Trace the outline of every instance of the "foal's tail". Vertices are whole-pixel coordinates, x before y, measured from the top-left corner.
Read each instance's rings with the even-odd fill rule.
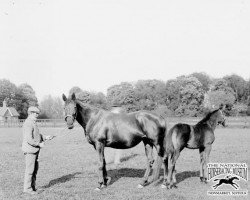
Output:
[[[163,162],[163,158],[165,154],[165,150],[167,131],[167,124],[165,120],[165,118],[162,122],[161,129],[160,127],[160,132],[159,136],[160,136],[158,140],[158,148],[156,148],[157,152],[157,156],[155,164],[155,167],[153,171],[153,180],[151,181],[157,181],[155,180],[159,179],[160,170]]]

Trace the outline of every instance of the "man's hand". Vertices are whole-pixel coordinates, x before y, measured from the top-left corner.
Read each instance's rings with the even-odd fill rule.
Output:
[[[39,143],[39,147],[42,148],[45,146],[44,142],[40,142],[42,143]]]
[[[52,136],[48,135],[49,136],[45,136],[45,140],[51,140],[56,136]]]

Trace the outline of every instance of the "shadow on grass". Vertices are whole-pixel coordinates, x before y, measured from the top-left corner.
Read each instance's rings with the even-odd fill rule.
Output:
[[[125,177],[134,177],[132,178],[136,177],[141,178],[144,176],[145,170],[146,169],[141,169],[125,168],[120,168],[122,169],[117,169],[109,170],[107,175],[111,177],[111,181],[110,181],[109,185],[111,185],[120,179],[120,178]]]
[[[199,171],[185,171],[183,172],[177,173],[176,176],[177,184],[185,180],[186,179],[193,177],[199,177]]]
[[[119,160],[122,162],[125,162],[139,155],[140,154],[131,154],[131,155],[123,157]],[[106,164],[110,164],[115,162],[113,160],[109,162]]]
[[[176,179],[177,183],[175,184],[177,184],[189,178],[194,177],[199,177],[200,173],[199,171],[182,171],[184,172],[176,173]],[[163,173],[163,169],[161,169],[160,176],[161,176],[165,175]],[[162,179],[161,181],[163,181],[163,176]],[[158,184],[160,184],[159,182]]]
[[[48,188],[52,186],[57,184],[64,183],[71,180],[72,179],[76,178],[76,175],[81,174],[83,173],[80,172],[75,172],[77,173],[73,173],[71,174],[65,175],[61,177],[51,180],[47,185],[41,187],[44,188]]]
[[[131,154],[133,155],[126,156],[122,158],[121,157],[121,162],[124,162],[129,160],[139,155],[140,154]]]

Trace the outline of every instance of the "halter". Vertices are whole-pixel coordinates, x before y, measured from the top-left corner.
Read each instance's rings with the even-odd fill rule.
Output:
[[[73,115],[66,115],[65,118],[65,122],[67,118],[67,117],[71,117],[74,121],[76,118],[77,114],[75,114],[75,118]]]

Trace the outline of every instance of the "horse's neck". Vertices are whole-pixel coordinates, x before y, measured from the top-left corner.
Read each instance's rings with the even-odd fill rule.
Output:
[[[82,105],[83,104],[78,102],[77,105],[77,109],[78,111],[76,119],[79,124],[84,128],[84,129],[86,133],[86,127],[90,119],[91,114],[93,111],[94,110],[90,108],[90,107]]]
[[[209,125],[212,129],[214,131],[216,127],[217,123],[217,118],[215,116],[211,116],[207,119],[205,118],[203,119],[195,125],[196,127],[201,125],[205,123]]]
[[[213,131],[215,130],[217,123],[217,118],[215,116],[211,116],[209,120],[206,122],[209,124]]]

